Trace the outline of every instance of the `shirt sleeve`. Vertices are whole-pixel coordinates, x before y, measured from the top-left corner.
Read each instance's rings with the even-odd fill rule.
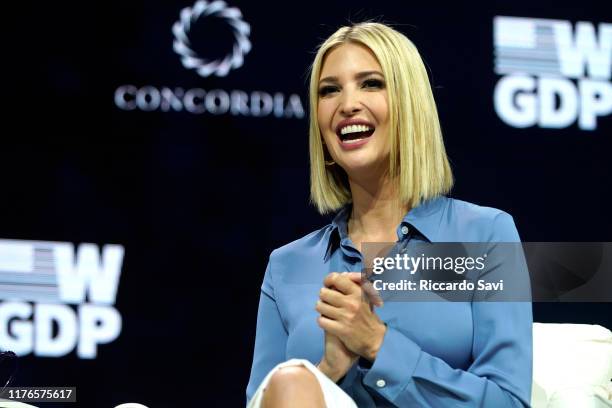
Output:
[[[269,260],[264,277],[263,283],[261,289],[257,320],[254,354],[250,377],[247,387],[246,393],[247,403],[248,403],[263,380],[270,370],[280,363],[285,361],[285,354],[287,338],[287,332],[280,315],[275,298],[274,287],[272,276],[272,259]]]
[[[457,369],[448,365],[445,361],[422,350],[420,346],[392,325],[388,325],[382,345],[371,368],[364,371],[363,381],[366,386],[396,406],[402,406],[507,407],[530,407],[532,376],[532,311],[531,302],[505,302],[487,301],[471,303],[474,329],[472,348],[472,365],[466,370]],[[512,218],[504,212],[495,217],[493,239],[497,242],[520,242]],[[529,277],[526,267],[516,269],[518,277],[529,290]]]

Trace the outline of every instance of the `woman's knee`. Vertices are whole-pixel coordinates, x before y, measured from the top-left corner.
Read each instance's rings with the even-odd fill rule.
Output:
[[[288,367],[285,367],[278,370],[273,374],[269,382],[268,387],[277,387],[283,389],[291,388],[297,386],[300,388],[307,387],[319,387],[318,382],[313,373],[303,366],[292,366]]]
[[[276,402],[291,400],[293,407],[300,403],[309,404],[303,406],[317,406],[324,407],[324,398],[318,381],[314,374],[306,368],[302,366],[291,366],[282,368],[276,371],[270,379],[265,391],[264,400],[274,406],[279,406]],[[266,407],[270,404],[264,404]]]

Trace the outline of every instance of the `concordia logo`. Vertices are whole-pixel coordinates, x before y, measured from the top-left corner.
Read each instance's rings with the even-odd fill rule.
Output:
[[[181,56],[181,62],[184,67],[195,72],[202,77],[216,76],[221,77],[227,76],[230,70],[240,68],[243,64],[245,55],[250,51],[252,46],[248,36],[250,32],[250,25],[243,20],[241,11],[234,7],[228,7],[225,2],[219,0],[211,2],[200,0],[191,7],[183,8],[180,13],[180,19],[173,24],[172,31],[174,37],[173,50]],[[299,94],[291,94],[287,96],[283,92],[250,91],[236,90],[228,91],[221,89],[207,90],[200,88],[185,89],[181,87],[172,87],[138,86],[129,84],[120,86],[115,90],[114,101],[116,106],[122,110],[161,111],[185,111],[195,114],[209,113],[215,115],[230,114],[234,116],[245,116],[258,117],[273,116],[279,118],[302,118],[306,115]],[[231,50],[224,58],[217,60],[210,60],[200,57],[192,48],[189,32],[195,24],[205,24],[208,18],[218,18],[231,27],[235,41]]]
[[[11,350],[20,355],[32,353],[37,356],[52,357],[64,356],[76,348],[78,357],[85,359],[94,359],[97,355],[97,345],[114,341],[120,334],[122,326],[121,316],[114,307],[125,249],[119,245],[104,245],[100,256],[100,248],[93,244],[80,244],[75,255],[75,247],[72,243],[0,239],[0,321],[0,345],[3,350]]]
[[[592,22],[578,22],[573,28],[570,21],[498,16],[494,18],[495,73],[502,76],[496,84],[494,94],[494,107],[499,117],[508,125],[519,128],[524,128],[536,125],[543,128],[566,128],[577,121],[578,128],[585,130],[596,130],[598,119],[612,113],[612,86],[611,80],[612,58],[612,23],[599,23],[597,29]]]
[[[243,56],[251,50],[251,44],[248,38],[250,31],[250,25],[243,21],[241,11],[236,8],[226,8],[226,4],[221,1],[216,1],[210,4],[201,0],[196,2],[193,8],[184,8],[180,14],[180,20],[173,25],[172,30],[175,37],[173,48],[176,53],[182,56],[181,60],[184,67],[190,69],[195,69],[200,76],[206,77],[212,74],[223,77],[227,75],[228,71],[232,68],[239,68],[243,63]],[[187,35],[192,25],[198,21],[200,17],[209,15],[219,17],[225,20],[233,29],[236,42],[233,47],[233,52],[221,60],[211,61],[199,58],[191,48],[190,40]]]

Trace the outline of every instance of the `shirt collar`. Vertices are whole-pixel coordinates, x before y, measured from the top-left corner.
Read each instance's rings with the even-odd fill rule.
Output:
[[[332,228],[336,230],[340,238],[344,239],[348,237],[348,220],[352,207],[352,203],[349,203],[342,208],[336,215],[332,221]]]
[[[439,236],[445,210],[449,199],[445,195],[427,200],[417,207],[409,211],[402,221],[402,223],[408,224],[415,228],[430,242],[435,242],[439,241]]]
[[[323,259],[326,261],[330,258],[332,253],[338,248],[342,240],[348,239],[348,226],[347,224],[352,204],[348,204],[341,208],[332,221],[330,227],[326,252]]]
[[[430,199],[422,203],[417,207],[410,210],[401,221],[400,226],[407,225],[415,229],[430,242],[437,242],[445,208],[448,200],[447,197],[442,196]],[[343,240],[348,239],[348,218],[353,204],[349,203],[340,210],[331,222],[331,227],[325,259],[327,260],[331,254]]]

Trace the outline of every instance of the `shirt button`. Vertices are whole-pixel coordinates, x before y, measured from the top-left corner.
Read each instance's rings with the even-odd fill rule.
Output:
[[[382,388],[386,386],[386,384],[385,380],[381,379],[378,379],[376,382],[376,386],[380,388]]]
[[[401,232],[403,235],[407,235],[409,233],[409,229],[408,226],[405,225],[401,227]]]

